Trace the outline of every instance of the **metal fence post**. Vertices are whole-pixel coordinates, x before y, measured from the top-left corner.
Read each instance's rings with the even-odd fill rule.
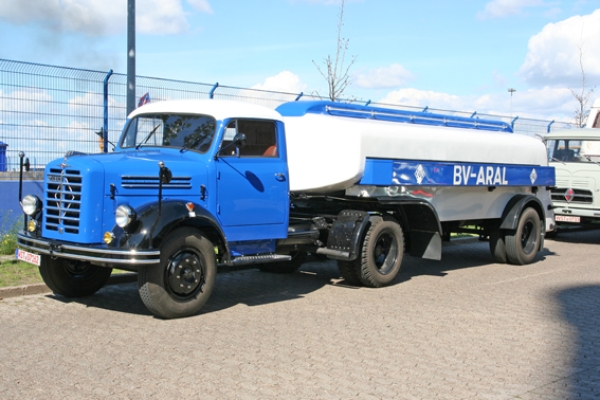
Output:
[[[108,151],[108,141],[109,143],[108,136],[108,83],[110,78],[113,73],[112,68],[107,74],[104,80],[103,93],[104,108],[103,125],[103,150],[106,154]]]

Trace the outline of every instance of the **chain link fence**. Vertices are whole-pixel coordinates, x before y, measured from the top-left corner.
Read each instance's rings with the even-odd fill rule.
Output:
[[[72,150],[87,153],[103,152],[103,134],[106,127],[108,141],[113,143],[117,141],[126,119],[126,100],[127,76],[109,71],[96,71],[0,59],[0,171],[16,171],[19,167],[19,152],[24,152],[34,170],[40,170],[50,161]],[[243,88],[139,76],[135,78],[137,99],[148,93],[151,100],[212,98],[237,100],[274,108],[285,102],[299,100],[326,100],[318,96]],[[426,111],[479,118],[503,120],[512,124],[515,132],[532,136],[541,136],[551,130],[574,127],[569,123],[540,120],[434,109],[426,109]],[[424,109],[393,104],[369,103],[373,106],[418,111]],[[358,102],[351,100],[344,100],[349,103]]]

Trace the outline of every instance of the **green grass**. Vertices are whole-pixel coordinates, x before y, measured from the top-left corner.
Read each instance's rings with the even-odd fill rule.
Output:
[[[39,273],[39,268],[35,265],[13,259],[11,260],[5,260],[0,262],[0,288],[5,287],[19,286],[40,283],[44,283]],[[113,269],[112,274],[128,273],[128,271],[117,269]]]
[[[15,260],[5,260],[0,263],[0,287],[21,286],[30,284],[41,283],[42,279],[37,266],[27,263]]]

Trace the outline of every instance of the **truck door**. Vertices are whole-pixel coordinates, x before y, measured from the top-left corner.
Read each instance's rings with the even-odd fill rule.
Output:
[[[217,213],[229,241],[239,241],[284,238],[287,234],[289,207],[289,178],[287,165],[284,154],[283,132],[278,132],[277,123],[273,121],[261,120],[237,119],[228,121],[223,137],[216,163],[217,167]],[[246,138],[245,145],[237,149],[233,142],[233,138],[238,133],[243,133]]]

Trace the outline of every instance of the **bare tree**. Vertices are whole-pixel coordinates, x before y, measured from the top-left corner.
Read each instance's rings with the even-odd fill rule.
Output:
[[[340,99],[350,82],[350,69],[356,60],[357,56],[352,56],[350,61],[346,67],[346,54],[349,44],[349,39],[342,38],[341,33],[343,24],[345,0],[341,0],[340,10],[338,23],[337,40],[337,45],[335,59],[330,54],[324,60],[325,72],[313,59],[313,63],[327,82],[328,86],[328,92],[330,100],[333,101]]]
[[[579,127],[583,127],[587,120],[590,111],[588,105],[595,88],[588,89],[587,86],[586,75],[583,63],[583,40],[578,47],[579,51],[579,62],[581,73],[581,89],[576,91],[570,88],[569,89],[577,101],[578,105],[574,113],[575,124]]]

